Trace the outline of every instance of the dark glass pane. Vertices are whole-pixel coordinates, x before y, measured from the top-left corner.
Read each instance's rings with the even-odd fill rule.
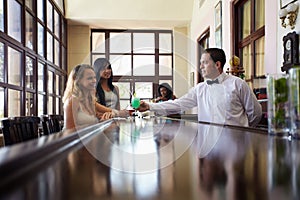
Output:
[[[49,96],[48,102],[47,106],[48,104],[48,114],[54,114],[53,109],[53,97],[51,96]]]
[[[33,49],[33,18],[30,13],[26,12],[26,32],[25,43],[26,47],[31,48],[29,49]]]
[[[262,37],[255,41],[255,55],[256,59],[255,68],[255,75],[258,76],[262,76],[266,74],[265,71],[265,51],[264,53],[265,45],[265,37]]]
[[[172,35],[169,33],[160,33],[159,36],[159,53],[171,53],[172,51]]]
[[[4,47],[3,43],[0,43],[0,82],[4,82],[5,75],[4,72]]]
[[[125,32],[123,33],[110,33],[110,38],[109,42],[110,46],[110,52],[113,53],[130,53],[131,51],[131,33]],[[103,40],[103,36],[99,35],[98,34],[98,39],[96,43],[94,44],[93,48],[97,49],[96,50],[96,52],[102,52],[105,46],[104,45]],[[120,45],[121,44],[123,45]]]
[[[20,105],[21,92],[16,90],[8,89],[8,117],[16,116],[20,116],[21,112],[20,114],[21,103]]]
[[[60,23],[61,25],[60,20],[60,15],[56,12],[58,11],[54,10],[54,30],[55,34],[59,39],[60,37]]]
[[[48,31],[47,34],[47,60],[51,61],[52,63],[53,61],[53,37]]]
[[[12,37],[18,41],[21,42],[21,5],[17,2],[14,0],[9,0],[11,1],[7,1],[8,8],[7,13],[8,17],[7,22],[8,30],[7,28],[8,34],[8,35]]]
[[[2,31],[3,33],[4,29],[4,13],[3,4],[3,0],[0,0],[0,31]]]
[[[54,76],[53,72],[49,71],[48,72],[48,90],[49,94],[53,94],[53,90],[54,92],[53,87]]]
[[[92,33],[92,51],[94,52],[101,53],[105,53],[105,33],[103,32],[96,32]],[[113,45],[110,46],[113,47]],[[113,49],[112,51],[114,51]],[[126,43],[127,45],[127,42]]]
[[[38,85],[38,91],[40,92],[44,92],[44,86],[43,88],[44,82],[44,69],[45,65],[41,63],[38,63],[38,74],[37,72],[38,76],[38,81],[37,79]]]
[[[66,50],[63,46],[62,48],[62,60],[61,67],[63,70],[67,70],[66,61]]]
[[[32,12],[33,10],[33,0],[25,0],[25,4]],[[38,0],[36,1],[40,1],[42,0]]]
[[[60,84],[59,86],[60,81],[59,80],[60,76],[58,75],[56,75],[55,84],[56,95],[60,95]]]
[[[170,56],[159,56],[159,75],[166,75],[171,76],[172,74],[172,57]]]
[[[250,79],[252,74],[253,74],[251,69],[252,65],[252,57],[251,46],[249,45],[245,46],[244,46],[242,50],[242,66],[244,67],[245,73],[245,77],[246,79]]]
[[[2,87],[0,87],[0,118],[4,118],[4,96],[5,98],[4,93],[4,88]]]
[[[119,76],[126,75],[131,75],[131,56],[129,55],[111,55],[110,58],[111,65],[113,70],[113,74],[116,75],[121,75]],[[100,57],[105,57],[105,55],[101,55],[103,56],[97,56]],[[96,56],[92,58],[95,60],[96,58]]]
[[[133,52],[136,53],[154,53],[155,47],[155,42],[154,33],[134,33],[133,36]]]
[[[21,82],[22,78],[21,73],[21,66],[22,64],[21,53],[10,47],[8,47],[8,83],[11,84],[21,86]]]
[[[62,13],[64,14],[64,3],[63,5],[64,0],[54,0],[54,1],[59,8]]]
[[[44,100],[45,96],[40,94],[38,96],[38,116],[40,116],[44,114],[44,108],[43,110],[44,106]]]
[[[59,41],[55,40],[54,56],[54,60],[55,58],[54,62],[57,66],[61,67],[60,64],[60,45]]]
[[[153,55],[135,55],[133,59],[133,75],[136,76],[154,76],[155,74],[155,56]]]
[[[265,0],[256,0],[255,7],[255,28],[256,30],[264,26],[265,24]]]
[[[25,76],[25,84],[27,88],[35,89],[34,88],[34,84],[33,86],[34,80],[34,76],[33,78],[34,73],[33,68],[33,59],[29,57],[26,57],[26,61]]]
[[[34,97],[33,93],[31,93],[27,92],[26,95],[25,110],[25,114],[26,116],[30,116],[34,115],[34,107],[33,105],[34,101]]]
[[[249,0],[243,5],[242,12],[242,39],[245,38],[250,35],[251,31],[251,1]]]
[[[53,31],[53,19],[54,21],[53,16],[53,7],[49,0],[47,2],[47,25],[50,30]]]
[[[37,3],[37,15],[40,20],[44,22],[44,0],[38,0]]]
[[[38,37],[37,46],[37,50],[38,54],[44,57],[44,45],[45,41],[44,34],[44,28],[39,22],[38,25],[38,30],[37,39]]]

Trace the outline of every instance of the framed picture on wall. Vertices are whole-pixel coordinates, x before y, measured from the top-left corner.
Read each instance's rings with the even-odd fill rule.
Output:
[[[199,8],[201,8],[205,1],[206,0],[198,0],[199,2],[198,1]]]
[[[215,9],[215,43],[216,47],[222,48],[222,1],[220,1],[216,4]]]
[[[194,86],[194,72],[191,72],[190,75],[190,86]]]

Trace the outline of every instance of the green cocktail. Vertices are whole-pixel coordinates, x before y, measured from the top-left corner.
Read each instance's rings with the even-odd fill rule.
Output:
[[[131,106],[135,109],[138,109],[140,105],[140,98],[136,97],[133,97],[131,102]]]

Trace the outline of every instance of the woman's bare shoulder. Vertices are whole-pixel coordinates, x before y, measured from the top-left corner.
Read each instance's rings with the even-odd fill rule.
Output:
[[[79,99],[77,98],[79,97],[71,96],[70,99],[69,97],[65,103],[65,105],[66,107],[71,106],[78,106],[80,103]]]

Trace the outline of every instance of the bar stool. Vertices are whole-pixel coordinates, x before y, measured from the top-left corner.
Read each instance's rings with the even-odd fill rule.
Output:
[[[61,115],[43,115],[42,117],[41,115],[43,130],[43,134],[46,135],[52,134],[61,131],[63,127],[63,116]]]
[[[40,121],[40,118],[36,116],[17,116],[19,117],[15,117],[5,118],[1,120],[2,124],[2,128],[4,139],[4,145],[6,146],[11,145],[25,141],[31,140],[39,137],[38,129]]]

